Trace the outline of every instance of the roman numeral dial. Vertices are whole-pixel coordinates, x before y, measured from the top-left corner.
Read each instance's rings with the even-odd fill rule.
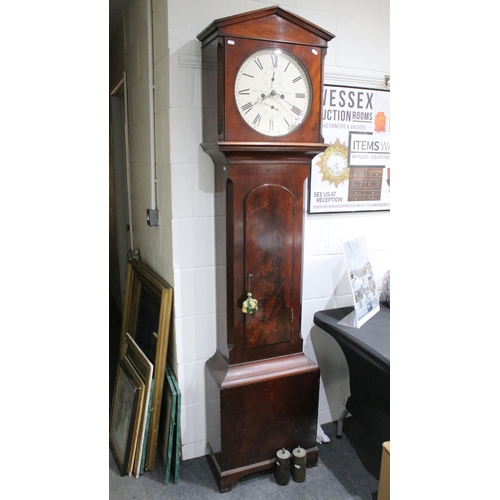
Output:
[[[307,72],[299,60],[291,54],[281,49],[268,48],[257,51],[245,60],[238,71],[235,82],[234,94],[237,108],[243,119],[251,128],[267,136],[279,137],[290,133],[299,127],[308,114],[312,98],[310,80]]]

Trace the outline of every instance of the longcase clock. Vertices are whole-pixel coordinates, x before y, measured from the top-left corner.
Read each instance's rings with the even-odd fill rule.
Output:
[[[334,35],[279,7],[272,7],[215,20],[198,37],[202,44],[203,70],[203,148],[214,160],[217,263],[217,351],[206,363],[206,380],[208,419],[208,454],[220,491],[228,491],[243,475],[274,467],[276,452],[283,448],[291,450],[299,445],[306,450],[308,466],[316,465],[318,458],[316,439],[319,386],[319,367],[304,355],[301,333],[301,296],[303,209],[303,184],[309,173],[311,160],[326,148],[321,133],[321,97],[323,82],[323,64],[328,42]]]

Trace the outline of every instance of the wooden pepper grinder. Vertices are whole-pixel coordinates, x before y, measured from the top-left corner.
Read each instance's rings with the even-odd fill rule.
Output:
[[[300,483],[305,481],[306,477],[306,450],[299,446],[293,450],[292,467],[291,466],[292,473],[292,477],[294,481]]]
[[[282,485],[288,485],[290,478],[290,459],[291,453],[283,448],[277,452],[276,455],[274,474],[277,484]]]

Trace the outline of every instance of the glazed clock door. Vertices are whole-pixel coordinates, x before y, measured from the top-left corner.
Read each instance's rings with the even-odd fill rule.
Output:
[[[236,76],[235,85],[235,97],[238,111],[247,124],[252,128],[266,136],[283,136],[288,134],[299,127],[308,113],[311,99],[311,86],[308,73],[299,61],[292,55],[280,49],[269,48],[260,50],[250,56],[242,65]]]

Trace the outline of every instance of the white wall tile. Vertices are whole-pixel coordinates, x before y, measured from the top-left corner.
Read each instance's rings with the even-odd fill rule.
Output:
[[[179,269],[194,268],[197,262],[199,248],[195,245],[196,237],[195,229],[196,221],[194,218],[174,218],[172,222],[174,233],[176,236],[173,242],[173,249],[174,267]]]
[[[177,218],[194,217],[194,201],[195,197],[194,186],[194,182],[197,166],[193,164],[178,164],[172,166],[171,170],[172,174],[172,211],[173,217]],[[177,232],[173,233],[177,235]]]
[[[390,72],[390,64],[389,57],[390,53],[389,32],[387,28],[387,24],[376,21],[368,20],[357,17],[348,17],[344,16],[339,18],[336,41],[337,47],[337,64],[342,67],[359,68]]]
[[[338,291],[339,284],[346,268],[343,255],[324,255],[326,256],[308,257],[304,258],[303,284],[302,300],[314,299],[322,297],[329,297]]]
[[[187,460],[204,456],[207,452],[206,451],[206,440],[202,440],[197,442],[185,444],[181,444],[181,454],[182,460]]]
[[[170,67],[171,81],[170,92],[173,107],[186,108],[201,108],[201,59],[200,62],[200,68],[188,68],[179,66],[179,57],[186,53],[186,48],[184,48],[182,53],[172,54],[170,60]],[[187,50],[188,56],[195,56],[195,46],[201,57],[201,51],[198,40],[193,40],[186,45],[192,46],[193,50]]]
[[[255,7],[248,2],[237,0],[222,0],[211,1],[209,7],[205,1],[201,0],[180,1],[169,2],[169,46],[172,53],[179,51],[188,41],[195,40],[198,33],[205,29],[213,20],[221,18],[259,7]]]
[[[305,328],[312,327],[312,319],[315,313],[321,310],[328,309],[328,298],[323,297],[323,298],[304,300],[302,303],[302,307],[303,325]],[[305,321],[305,318],[311,318],[309,323]]]
[[[204,402],[203,403],[183,405],[181,413],[181,441],[184,443],[191,443],[204,440],[206,436],[206,406]]]
[[[174,275],[175,285],[174,289],[175,317],[192,316],[196,315],[196,270],[193,268],[191,269],[174,270]]]
[[[190,163],[197,163],[198,159],[198,147],[202,140],[202,116],[201,109],[195,108],[171,108],[170,115],[171,131],[170,129],[171,145],[171,162],[175,164]]]
[[[216,326],[216,314],[209,314],[207,315],[200,315],[195,317],[196,340],[195,347],[195,355],[197,360],[208,360],[216,351],[216,338],[215,334]]]
[[[303,345],[303,351],[306,356],[312,361],[316,363],[317,363],[316,355],[312,344],[310,341],[305,341]]]
[[[216,314],[208,314],[210,315],[193,316],[177,318],[175,323],[176,329],[177,354],[179,359],[184,363],[196,361],[205,361],[211,357],[216,351],[216,337],[214,333],[216,326]]]
[[[303,240],[303,247],[304,255],[311,256],[324,255],[328,253],[329,234],[328,215],[319,214],[312,216],[306,217]]]
[[[194,208],[196,216],[205,217],[214,217],[214,194],[215,190],[214,171],[214,165],[210,158],[202,151],[200,146],[199,151],[199,165],[195,172],[194,187]]]
[[[195,234],[194,243],[197,253],[197,260],[196,267],[204,267],[215,266],[215,234],[214,217],[197,217],[195,220],[195,224],[194,228]],[[214,281],[212,279],[209,284],[214,285]]]
[[[177,350],[177,358],[184,363],[195,362],[197,358],[196,353],[196,349],[197,341],[196,343],[197,333],[195,316],[189,316],[187,317],[178,317],[175,321],[175,330]]]
[[[325,23],[330,22],[330,15],[326,20],[324,15],[326,12],[331,13],[356,16],[375,20],[379,18],[379,2],[371,0],[337,0],[334,2],[326,2],[323,0],[309,0],[305,6],[302,1],[297,3],[302,7],[302,12],[307,12],[310,10],[319,11],[319,13],[322,17],[317,18],[316,24],[325,28]],[[313,22],[309,15],[308,19]]]
[[[173,221],[173,228],[174,232],[177,236],[173,243],[174,247],[174,267],[179,268],[215,266],[215,246],[214,219],[209,217],[205,218],[175,218]]]
[[[205,377],[204,370],[205,360],[186,363],[179,363],[178,368],[178,380],[181,393],[181,401],[183,406],[198,403],[205,401]]]
[[[211,217],[198,217],[196,218],[177,218],[173,220],[172,224],[176,237],[174,241],[174,267],[182,269],[193,267],[202,267],[213,266],[215,263],[215,248],[214,219]]]
[[[209,267],[207,268],[200,268],[196,270],[196,313],[199,315],[216,313],[215,292],[216,289],[215,284],[215,267]]]
[[[380,7],[379,11],[378,20],[381,22],[387,23],[387,26],[390,22],[390,0],[380,0]]]

